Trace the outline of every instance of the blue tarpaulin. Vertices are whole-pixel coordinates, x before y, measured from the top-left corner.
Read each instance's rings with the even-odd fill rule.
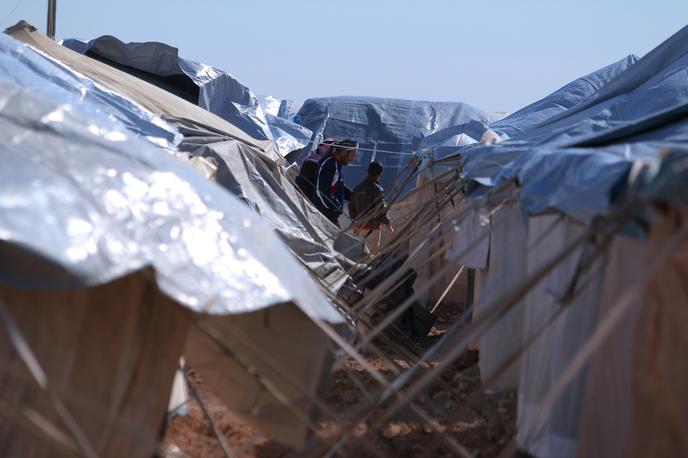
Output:
[[[490,125],[491,128],[508,137],[514,137],[533,128],[538,126],[552,117],[566,111],[584,100],[621,73],[638,61],[638,56],[630,55],[622,59],[596,71],[572,81],[549,95],[529,105]]]
[[[492,121],[494,116],[468,104],[455,102],[433,102],[367,97],[332,97],[307,99],[296,116],[299,123],[312,131],[315,139],[331,137],[337,139],[351,138],[358,141],[360,145],[359,155],[354,163],[346,168],[346,182],[352,187],[365,178],[368,164],[374,160],[380,161],[386,169],[382,181],[383,186],[389,188],[395,177],[402,171],[413,151],[413,144],[421,138],[432,134],[448,127],[473,121],[488,123]]]
[[[613,188],[624,178],[634,161],[648,161],[677,142],[685,141],[688,128],[688,28],[684,28],[634,64],[612,78],[595,92],[563,112],[550,117],[536,126],[495,145],[469,145],[461,150],[463,171],[466,176],[484,185],[491,186],[503,180],[517,178],[523,189],[521,194],[526,211],[537,213],[551,208],[560,210],[585,221],[608,211]],[[506,118],[490,127],[506,126],[510,118]]]

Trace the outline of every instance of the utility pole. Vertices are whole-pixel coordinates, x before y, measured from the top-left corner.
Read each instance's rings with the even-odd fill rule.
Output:
[[[48,37],[54,40],[55,39],[56,21],[56,14],[57,0],[48,0],[47,25],[47,33]]]

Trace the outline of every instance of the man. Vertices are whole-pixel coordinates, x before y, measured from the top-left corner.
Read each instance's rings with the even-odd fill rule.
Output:
[[[345,185],[342,171],[344,167],[354,160],[357,153],[358,143],[353,140],[347,139],[335,143],[332,153],[320,161],[317,173],[315,192],[311,199],[317,208],[331,221],[335,224],[339,226],[338,220],[343,211],[344,201],[350,199],[351,189]]]
[[[334,147],[335,140],[329,138],[324,140],[304,158],[300,165],[299,174],[295,179],[296,184],[309,199],[315,194],[315,184],[317,180],[317,174],[320,161],[324,158],[330,155]]]
[[[380,162],[374,161],[369,164],[367,177],[353,190],[349,205],[349,216],[353,223],[353,231],[355,235],[362,232],[370,252],[378,251],[382,243],[382,226],[387,226],[389,231],[393,232],[389,219],[386,214],[387,209],[384,197],[384,190],[379,183],[383,173],[383,167]]]

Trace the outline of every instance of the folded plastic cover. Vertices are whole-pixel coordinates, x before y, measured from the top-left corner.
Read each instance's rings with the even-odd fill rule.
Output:
[[[159,42],[125,43],[112,36],[102,36],[89,41],[70,39],[63,40],[63,46],[114,65],[123,70],[130,72],[134,70],[134,75],[193,102],[228,121],[256,139],[274,141],[277,150],[283,156],[296,149],[304,148],[309,140],[298,128],[292,128],[298,135],[294,138],[288,129],[281,128],[287,121],[274,125],[268,120],[258,99],[249,88],[237,80],[229,73],[207,65],[180,57],[177,48]]]
[[[161,149],[128,132],[121,123],[91,110],[78,111],[73,105],[54,101],[32,94],[6,79],[0,79],[0,211],[0,281],[24,287],[41,288],[61,288],[104,283],[138,269],[153,267],[160,290],[194,311],[216,314],[243,313],[292,300],[310,316],[336,322],[341,320],[339,313],[328,304],[310,278],[275,235],[251,210],[234,197]]]

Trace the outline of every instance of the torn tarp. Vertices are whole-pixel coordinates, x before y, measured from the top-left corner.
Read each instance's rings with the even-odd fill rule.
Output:
[[[564,112],[587,98],[638,61],[638,56],[630,55],[622,59],[596,71],[572,81],[549,95],[525,107],[490,125],[491,128],[508,137],[515,137],[541,124],[554,116]]]

